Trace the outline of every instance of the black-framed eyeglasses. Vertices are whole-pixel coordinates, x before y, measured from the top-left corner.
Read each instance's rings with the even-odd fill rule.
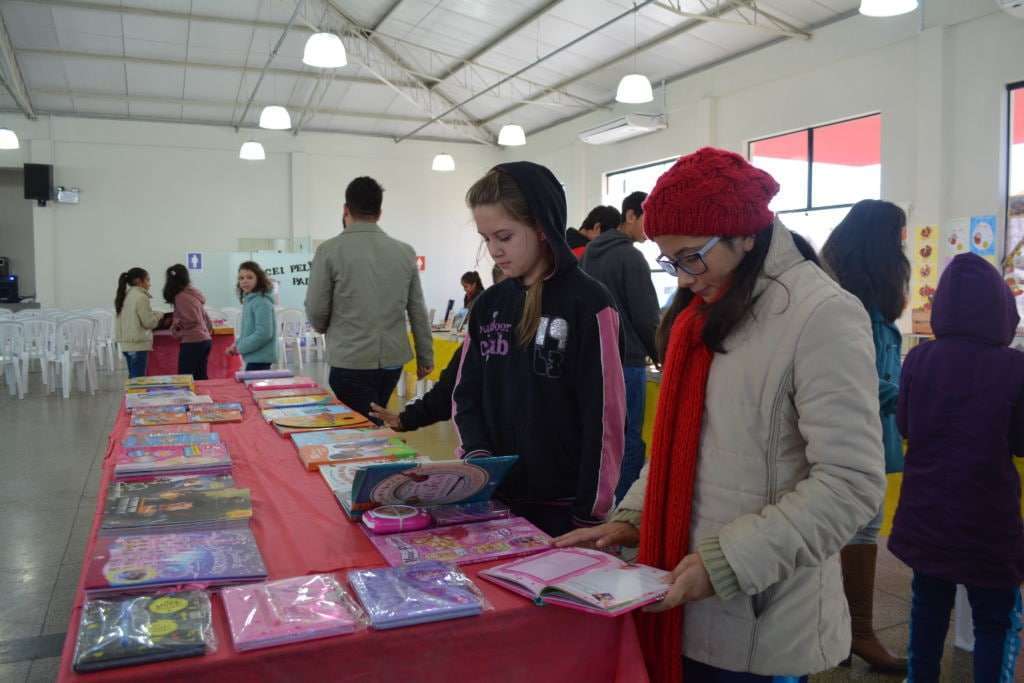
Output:
[[[698,251],[681,256],[671,257],[664,255],[659,256],[656,261],[665,272],[673,276],[677,276],[680,270],[690,275],[695,276],[703,274],[709,269],[704,259],[708,252],[721,241],[721,237],[713,237]]]

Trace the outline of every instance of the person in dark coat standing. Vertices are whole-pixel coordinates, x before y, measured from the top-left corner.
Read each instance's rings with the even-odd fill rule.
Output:
[[[888,548],[914,571],[910,642],[909,681],[936,681],[957,584],[965,584],[971,604],[975,630],[974,681],[1012,681],[1022,619],[1020,585],[1024,578],[1024,527],[1020,512],[1021,484],[1012,457],[1024,455],[1024,353],[1010,348],[1019,320],[1012,293],[996,269],[976,254],[957,255],[942,275],[934,298],[931,321],[936,340],[914,348],[904,362],[897,413],[898,426],[908,442],[901,495]]]

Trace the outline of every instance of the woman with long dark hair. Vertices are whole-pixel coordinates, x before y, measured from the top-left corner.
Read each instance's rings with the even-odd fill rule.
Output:
[[[469,271],[463,274],[460,281],[465,293],[463,308],[467,309],[471,308],[476,299],[482,294],[485,289],[481,277],[477,271]]]
[[[243,307],[235,344],[228,349],[228,354],[241,354],[246,362],[245,371],[268,370],[277,359],[277,329],[273,297],[273,286],[264,270],[255,261],[246,261],[239,266],[237,280],[238,295]]]
[[[679,279],[678,305],[662,321],[665,362],[651,455],[640,476],[605,524],[565,534],[556,544],[639,545],[639,562],[672,571],[667,597],[637,617],[648,673],[656,683],[685,681],[768,682],[775,676],[816,673],[837,665],[849,654],[850,630],[841,587],[840,548],[877,510],[884,486],[883,464],[876,458],[881,439],[869,322],[862,306],[800,252],[790,234],[767,207],[779,188],[771,177],[734,153],[708,148],[682,158],[662,176],[644,204],[645,231],[661,250],[661,266]]]
[[[859,299],[871,318],[875,350],[885,466],[887,473],[900,472],[903,468],[902,439],[896,422],[897,402],[899,391],[902,335],[894,324],[906,306],[911,265],[904,253],[902,234],[906,224],[906,216],[902,209],[890,202],[878,200],[862,200],[855,205],[832,233],[822,250],[823,264],[841,286]],[[842,552],[844,586],[851,612],[853,631],[852,653],[864,659],[874,670],[901,674],[907,670],[907,660],[893,656],[877,639],[873,625],[873,602],[878,538],[884,511],[880,505],[874,518],[852,538]]]
[[[158,327],[162,315],[153,311],[150,305],[150,278],[148,272],[140,267],[134,267],[120,274],[114,304],[116,315],[116,339],[125,358],[130,378],[142,376],[146,374],[149,353],[153,347],[152,330]]]
[[[204,309],[205,298],[201,292],[191,284],[189,273],[183,264],[175,264],[166,270],[166,281],[163,291],[164,300],[174,306],[171,331],[180,343],[178,366],[178,374],[191,374],[197,380],[207,380],[207,362],[212,344],[212,325]]]

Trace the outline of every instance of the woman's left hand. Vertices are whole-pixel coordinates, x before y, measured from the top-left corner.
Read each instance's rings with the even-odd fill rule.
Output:
[[[699,554],[694,553],[684,557],[666,580],[671,583],[671,589],[661,601],[643,608],[647,612],[662,612],[679,606],[684,603],[702,600],[713,596],[715,592],[708,573]]]

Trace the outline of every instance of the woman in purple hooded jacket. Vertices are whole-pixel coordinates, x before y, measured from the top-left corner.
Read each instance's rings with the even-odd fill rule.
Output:
[[[902,492],[888,548],[914,570],[908,680],[914,683],[936,681],[957,583],[967,586],[975,630],[974,681],[1012,682],[1022,619],[1020,585],[1024,577],[1024,527],[1020,511],[1021,485],[1012,457],[1024,455],[1024,353],[1010,348],[1019,319],[1011,292],[994,267],[974,254],[958,255],[943,274],[934,299],[931,320],[936,340],[913,349],[904,362],[897,416],[899,428],[908,441]]]

